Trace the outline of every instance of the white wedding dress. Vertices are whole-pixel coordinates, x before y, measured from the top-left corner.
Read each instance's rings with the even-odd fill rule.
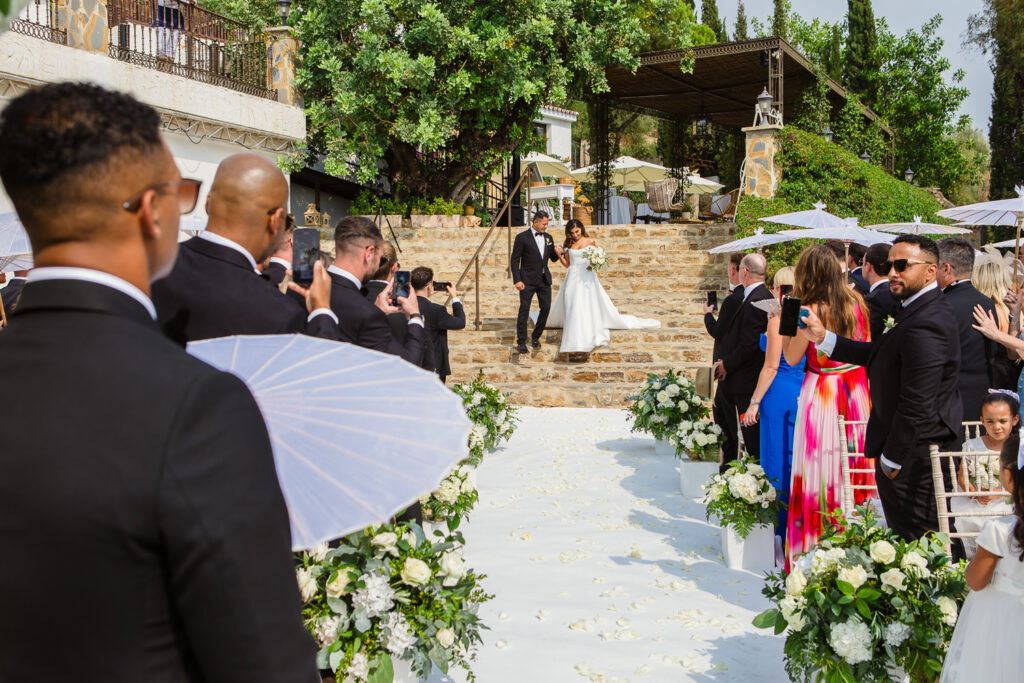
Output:
[[[643,329],[660,327],[660,321],[620,314],[606,293],[598,278],[597,272],[588,269],[588,262],[581,249],[567,250],[570,255],[570,264],[563,283],[551,307],[546,327],[563,329],[560,351],[564,353],[577,352],[588,352],[597,347],[608,345],[610,338],[609,329]],[[536,312],[530,315],[536,322]]]

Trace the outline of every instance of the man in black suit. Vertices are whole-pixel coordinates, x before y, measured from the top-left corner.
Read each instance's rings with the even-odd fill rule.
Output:
[[[426,332],[426,350],[421,368],[436,371],[443,383],[451,373],[447,332],[451,330],[460,330],[466,327],[466,318],[462,303],[458,298],[454,283],[449,283],[446,292],[452,301],[452,314],[448,313],[445,306],[431,302],[428,297],[434,293],[433,284],[434,271],[427,267],[417,267],[411,273],[411,284],[419,299],[420,309],[424,315]]]
[[[959,330],[960,362],[959,386],[964,421],[978,421],[981,417],[981,402],[993,384],[993,369],[995,365],[995,354],[1000,346],[985,337],[973,327],[975,321],[973,316],[974,306],[980,306],[994,317],[995,309],[992,301],[976,289],[971,282],[975,255],[973,246],[963,238],[950,237],[938,241],[939,263],[936,280],[952,310]]]
[[[396,248],[387,240],[382,245],[380,266],[365,286],[365,298],[375,304],[380,294],[394,281],[394,274],[401,268]],[[405,315],[399,312],[387,314],[388,324],[394,339],[403,345],[407,339],[408,321]]]
[[[206,230],[182,244],[173,272],[153,285],[153,300],[158,312],[158,320],[168,337],[181,342],[235,335],[279,334],[300,332],[329,339],[349,341],[340,335],[336,317],[329,307],[330,279],[321,264],[316,265],[313,285],[304,294],[307,304],[303,306],[301,297],[286,296],[260,275],[257,265],[274,253],[285,236],[284,230],[288,192],[287,180],[274,164],[255,154],[243,153],[227,157],[218,167],[206,204],[209,220]]]
[[[735,314],[743,300],[744,289],[739,279],[740,264],[746,253],[734,252],[730,254],[728,265],[728,277],[730,292],[722,302],[717,320],[714,315],[714,307],[704,303],[704,322],[707,332],[714,338],[713,353],[713,362],[717,363],[727,349],[723,349],[725,339],[734,319]],[[717,383],[712,407],[714,421],[723,431],[722,453],[736,454],[738,448],[739,423],[736,407],[724,389],[722,383]],[[730,459],[736,459],[734,454]]]
[[[0,297],[6,314],[9,315],[14,312],[18,302],[19,297],[29,272],[30,271],[24,270],[15,271],[13,276],[8,278],[7,285],[0,290]]]
[[[399,356],[417,366],[422,362],[425,342],[424,322],[417,297],[410,292],[408,297],[398,297],[398,307],[391,304],[391,284],[379,294],[375,304],[366,299],[363,289],[370,278],[380,267],[382,249],[385,242],[378,227],[366,217],[346,216],[338,222],[334,235],[336,253],[334,263],[328,269],[332,283],[330,300],[332,309],[338,316],[343,337],[360,346]],[[402,343],[393,336],[388,324],[387,314],[402,313],[406,320],[406,338]]]
[[[274,287],[279,287],[286,277],[291,274],[293,254],[293,234],[295,225],[291,214],[286,214],[285,235],[271,257],[260,266],[261,273],[264,279],[271,283]]]
[[[128,96],[85,84],[63,83],[34,88],[10,102],[0,118],[0,177],[31,238],[36,264],[8,328],[0,333],[0,388],[20,395],[5,405],[6,428],[0,455],[0,548],[0,680],[54,683],[67,679],[66,667],[47,665],[56,641],[82,683],[133,681],[207,683],[245,680],[312,683],[317,680],[312,639],[304,629],[290,548],[289,522],[264,422],[252,396],[240,380],[196,360],[162,335],[148,293],[151,282],[171,270],[176,255],[179,215],[194,208],[200,183],[182,180],[169,150],[161,140],[159,114]],[[49,561],[57,553],[73,562]]]
[[[550,308],[552,279],[547,262],[557,262],[563,248],[555,245],[553,239],[546,232],[548,217],[544,211],[538,211],[533,218],[532,227],[518,234],[515,238],[511,258],[511,271],[515,288],[519,291],[520,303],[517,320],[517,349],[520,354],[529,353],[526,346],[527,324],[533,297],[536,293],[539,311],[532,335],[532,348],[540,348],[540,339],[545,327]]]
[[[870,284],[863,273],[863,264],[867,248],[857,243],[851,243],[848,248],[847,262],[848,276],[848,282],[854,286],[854,290],[862,296],[866,296],[869,291]]]
[[[767,312],[755,306],[756,302],[772,298],[772,294],[764,284],[767,265],[763,256],[757,253],[745,255],[741,262],[739,272],[740,281],[744,288],[743,299],[737,311],[723,344],[725,350],[715,366],[715,375],[740,414],[744,413],[749,406],[765,356],[760,347],[760,335],[765,332],[768,320]],[[759,424],[741,427],[746,449],[754,461],[759,461],[760,450]],[[722,471],[729,461],[736,459],[737,452],[723,452]]]
[[[957,325],[951,308],[939,290],[935,280],[939,257],[937,244],[922,236],[900,235],[890,249],[890,287],[893,297],[902,303],[893,327],[872,342],[856,342],[827,332],[813,313],[804,319],[807,325],[802,332],[833,360],[867,367],[872,405],[865,441],[865,456],[875,459],[877,487],[889,527],[907,541],[939,528],[929,454],[931,443],[947,449],[958,445],[962,419],[959,383],[960,349]]]
[[[896,313],[897,304],[890,293],[888,276],[890,244],[880,243],[871,246],[865,254],[863,265],[863,274],[868,286],[868,294],[864,297],[869,310],[869,321],[872,340],[878,340],[883,333],[886,319]]]

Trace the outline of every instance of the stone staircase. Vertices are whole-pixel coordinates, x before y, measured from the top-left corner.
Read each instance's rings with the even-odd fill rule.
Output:
[[[547,330],[542,337],[542,348],[521,356],[514,348],[518,296],[507,273],[508,248],[505,229],[496,230],[480,262],[480,330],[474,328],[475,311],[474,280],[472,267],[459,292],[466,309],[468,323],[465,331],[448,333],[454,383],[471,379],[480,369],[491,382],[510,393],[515,404],[541,406],[620,406],[647,374],[673,368],[693,374],[698,367],[710,364],[712,343],[704,329],[702,307],[706,289],[726,290],[725,255],[708,255],[705,250],[729,240],[736,230],[735,224],[598,225],[587,230],[609,254],[609,264],[600,274],[603,285],[620,312],[661,320],[662,328],[651,330],[612,331],[610,344],[589,354],[560,354],[561,329]],[[401,247],[400,259],[403,270],[426,264],[434,269],[436,280],[456,280],[486,234],[487,228],[403,228],[395,230]],[[558,263],[551,264],[554,298],[566,272]],[[563,228],[553,227],[550,231],[558,245],[564,237]],[[523,228],[513,228],[513,236]]]

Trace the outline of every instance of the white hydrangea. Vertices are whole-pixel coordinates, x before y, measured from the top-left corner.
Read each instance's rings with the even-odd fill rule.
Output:
[[[482,393],[477,391],[472,394],[470,402],[471,407],[476,407],[486,399],[486,395]]]
[[[369,660],[367,655],[362,652],[358,652],[353,657],[345,672],[347,676],[345,683],[349,683],[349,681],[366,681],[369,673]]]
[[[936,603],[943,615],[943,623],[950,626],[955,626],[958,618],[958,609],[955,601],[947,596],[940,596],[936,599]]]
[[[323,617],[318,620],[315,625],[315,636],[321,648],[330,645],[336,641],[338,637],[338,629],[341,623],[341,617],[336,616]]]
[[[455,504],[458,500],[461,484],[458,480],[453,481],[453,478],[449,477],[440,484],[436,497],[442,502],[448,504]]]
[[[901,622],[893,622],[885,627],[884,634],[884,642],[891,647],[897,647],[901,644],[908,638],[912,631],[912,627]]]
[[[388,635],[385,645],[390,654],[400,658],[416,641],[417,636],[409,624],[401,614],[397,612],[393,612],[389,614],[385,623],[385,631]]]
[[[920,578],[927,578],[931,576],[931,573],[927,566],[927,562],[926,558],[915,551],[909,551],[903,557],[901,563],[901,567],[908,575]]]
[[[830,643],[834,651],[848,663],[853,664],[868,661],[872,658],[873,642],[869,626],[858,619],[852,618],[845,622],[840,622],[832,625],[830,639]]]
[[[842,567],[839,571],[837,576],[838,580],[844,581],[852,585],[854,589],[858,588],[866,582],[869,576],[866,570],[861,565],[855,565],[851,567]]]
[[[355,608],[365,607],[367,615],[372,618],[378,617],[392,609],[394,605],[394,592],[385,576],[378,574],[363,574],[358,580],[364,583],[365,587],[356,591],[353,595],[352,601]]]
[[[811,568],[814,573],[823,573],[828,571],[837,566],[845,557],[845,550],[841,548],[819,548],[813,552],[811,563]]]
[[[739,472],[729,478],[728,488],[733,495],[737,497],[752,503],[758,502],[758,484],[754,477],[745,473]]]
[[[326,542],[322,542],[313,548],[309,553],[310,557],[316,562],[319,563],[324,561],[329,550],[329,546]]]

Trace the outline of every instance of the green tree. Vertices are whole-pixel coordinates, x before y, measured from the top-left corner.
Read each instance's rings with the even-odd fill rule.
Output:
[[[725,27],[724,22],[720,19],[716,0],[702,0],[701,19],[701,23],[711,29],[715,34],[718,42],[724,42],[728,41],[728,36]]]
[[[874,83],[880,67],[880,62],[877,52],[876,25],[871,0],[848,0],[848,11],[847,15],[848,37],[845,57],[844,80],[847,87],[870,104],[874,102]]]
[[[990,157],[989,147],[985,133],[977,128],[970,127],[958,131],[953,137],[959,147],[960,151],[969,162],[981,169],[982,173],[972,181],[965,181],[957,183],[953,186],[948,196],[955,204],[960,205],[975,203],[982,201],[985,184],[983,173],[989,169]]]
[[[778,36],[784,39],[788,37],[788,20],[791,13],[791,4],[790,0],[773,0],[773,15],[771,23],[771,31],[773,35]]]
[[[613,0],[522,0],[512,3],[494,0],[450,0],[441,4],[425,0],[304,0],[294,20],[302,43],[302,63],[296,77],[305,97],[309,152],[325,154],[325,170],[336,175],[348,175],[353,160],[359,180],[372,183],[381,171],[381,161],[397,194],[447,198],[459,203],[512,152],[525,152],[537,143],[530,125],[543,103],[563,103],[586,92],[606,91],[605,68],[612,65],[637,68],[636,52],[649,38],[632,7]],[[292,166],[302,166],[304,159],[294,159]]]
[[[837,24],[832,26],[830,41],[826,51],[823,65],[828,76],[837,82],[841,82],[842,78],[843,62],[843,55],[842,32],[840,25]]]
[[[748,38],[748,26],[746,12],[744,3],[740,0],[738,5],[734,36],[734,40],[738,41],[747,40]]]
[[[280,20],[275,0],[203,0],[202,5],[207,8],[237,21],[256,31],[261,31],[267,27],[279,24]]]
[[[692,44],[694,30],[698,28],[692,1],[686,2],[677,2],[673,0],[638,0],[630,3],[628,12],[633,16],[640,18],[641,28],[649,36],[642,49],[647,51],[686,48]]]

